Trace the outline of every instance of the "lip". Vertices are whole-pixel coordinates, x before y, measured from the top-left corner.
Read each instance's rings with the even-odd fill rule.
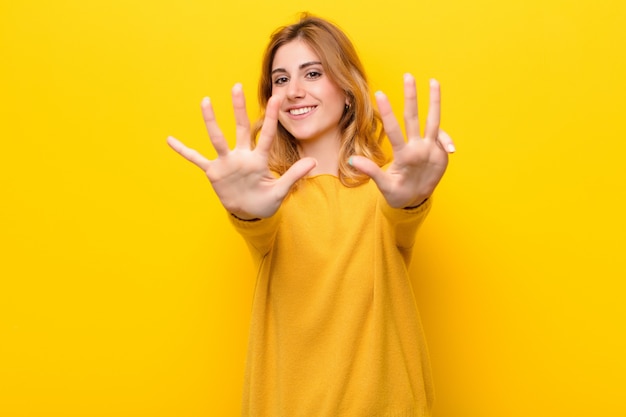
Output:
[[[288,116],[289,117],[293,119],[300,119],[305,118],[309,116],[315,112],[318,106],[316,105],[300,105],[298,106],[292,106],[286,109],[285,112]],[[307,109],[305,108],[309,108],[311,109],[307,112],[300,114],[293,114],[292,111],[296,110]]]

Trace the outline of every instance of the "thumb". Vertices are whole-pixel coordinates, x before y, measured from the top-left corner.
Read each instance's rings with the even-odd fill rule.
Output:
[[[354,156],[350,157],[348,163],[359,171],[369,176],[375,183],[381,192],[388,189],[388,180],[385,172],[375,163],[366,157],[360,156]]]
[[[286,196],[293,185],[300,179],[309,173],[317,165],[317,161],[312,158],[302,158],[292,165],[276,182],[276,192],[281,199]]]
[[[366,157],[354,155],[349,158],[348,164],[356,169],[361,172],[372,178],[376,184],[380,186],[380,182],[384,181],[384,171],[375,163]]]

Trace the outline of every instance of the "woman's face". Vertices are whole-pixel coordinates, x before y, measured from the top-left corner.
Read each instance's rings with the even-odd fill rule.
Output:
[[[340,136],[339,122],[343,114],[347,101],[345,94],[330,78],[316,53],[304,42],[300,40],[295,40],[279,47],[274,57],[271,74],[273,96],[281,96],[283,99],[278,118],[283,127],[297,139],[301,141],[318,141],[328,139],[338,140]]]

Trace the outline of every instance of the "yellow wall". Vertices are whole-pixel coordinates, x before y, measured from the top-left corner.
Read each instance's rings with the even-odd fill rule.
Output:
[[[211,95],[226,134],[234,136],[229,90],[239,80],[247,91],[253,116],[260,53],[274,27],[291,22],[298,11],[308,10],[335,20],[350,34],[366,63],[374,88],[386,91],[400,111],[402,72],[413,71],[423,93],[429,77],[438,77],[443,89],[443,126],[456,140],[458,151],[438,192],[436,207],[421,232],[412,272],[430,346],[438,392],[437,417],[606,416],[626,415],[626,302],[624,169],[626,73],[626,2],[620,0],[409,1],[390,0],[367,7],[333,0],[305,1],[42,1],[1,1],[0,6],[0,194],[0,416],[34,416],[235,416],[238,412],[253,279],[245,247],[230,227],[204,176],[166,147],[164,138],[171,133],[212,156],[199,111],[200,98]]]

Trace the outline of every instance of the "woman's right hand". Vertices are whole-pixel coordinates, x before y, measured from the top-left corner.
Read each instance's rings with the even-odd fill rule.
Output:
[[[240,84],[236,84],[232,91],[232,96],[236,126],[236,147],[231,150],[217,123],[211,103],[208,98],[203,99],[201,106],[207,130],[212,144],[218,155],[215,160],[209,160],[195,150],[187,147],[183,143],[172,137],[168,137],[167,141],[170,147],[205,172],[223,206],[231,213],[241,219],[267,218],[275,214],[292,186],[316,166],[316,161],[311,158],[302,158],[277,179],[268,168],[268,157],[272,142],[276,135],[278,120],[278,113],[281,103],[279,97],[273,97],[268,101],[263,124],[256,147],[251,149],[250,123],[247,114],[244,95]]]

